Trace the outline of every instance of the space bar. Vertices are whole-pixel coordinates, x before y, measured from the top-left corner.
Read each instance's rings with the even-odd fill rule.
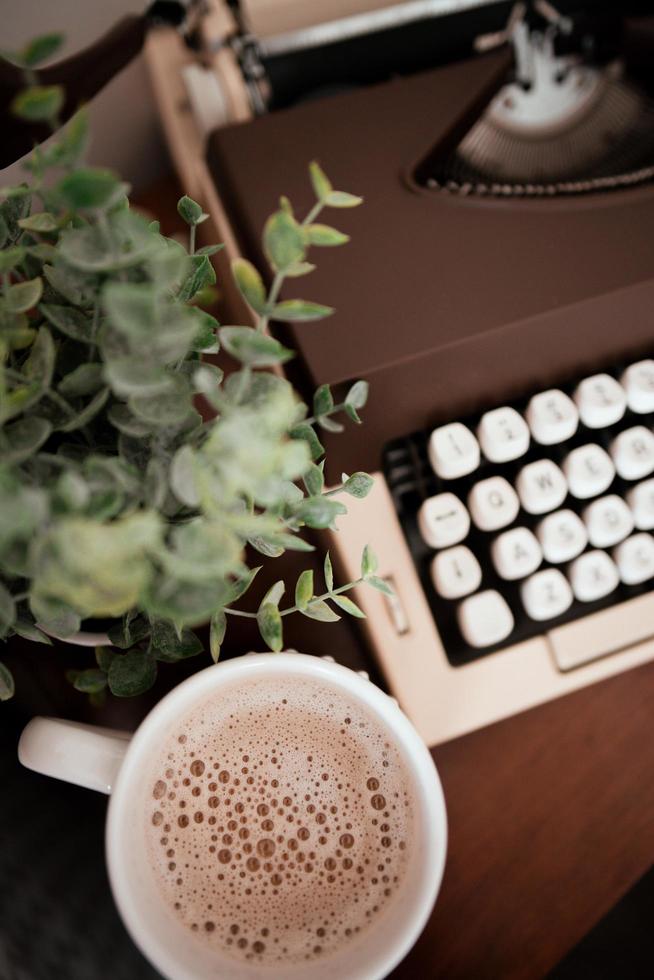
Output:
[[[552,630],[547,633],[557,667],[565,672],[612,653],[625,649],[654,636],[654,593],[648,593]]]

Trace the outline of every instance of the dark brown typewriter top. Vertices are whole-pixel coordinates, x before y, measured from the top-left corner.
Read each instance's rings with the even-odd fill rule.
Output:
[[[301,214],[312,204],[306,164],[317,158],[336,185],[364,196],[364,207],[325,215],[353,237],[345,250],[322,250],[317,270],[305,283],[311,297],[336,306],[336,315],[318,324],[293,327],[289,340],[298,351],[307,384],[336,383],[363,376],[371,382],[373,396],[366,417],[366,439],[357,438],[353,460],[374,467],[384,442],[393,436],[467,412],[538,386],[542,387],[611,358],[644,350],[654,337],[654,186],[650,183],[605,193],[532,199],[468,197],[421,188],[414,178],[416,167],[435,146],[453,147],[496,91],[508,69],[509,54],[499,51],[446,67],[294,107],[215,132],[209,142],[207,159],[245,253],[260,263],[259,231],[281,192],[287,194]],[[348,465],[349,447],[341,442],[343,469]],[[305,279],[292,282],[293,295],[300,295]]]

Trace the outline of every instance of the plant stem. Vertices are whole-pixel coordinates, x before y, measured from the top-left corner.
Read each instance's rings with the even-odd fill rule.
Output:
[[[322,601],[350,590],[363,582],[365,580],[361,577],[357,580],[327,592],[319,596],[315,596],[309,601],[308,605],[316,601]],[[224,608],[224,613],[244,618],[257,619],[257,613],[250,612],[228,608]],[[280,615],[283,617],[302,610],[299,606],[294,605],[284,610],[280,610]]]
[[[302,424],[312,425],[318,422],[319,418],[329,417],[345,409],[345,403],[341,403],[333,406],[329,411],[324,413],[320,416],[311,416],[303,420],[302,419]]]
[[[189,236],[189,254],[193,256],[195,252],[196,238],[196,225],[192,224],[190,227]]]
[[[275,275],[268,295],[266,305],[269,310],[273,307],[278,297],[285,278],[285,273],[279,270]],[[303,227],[311,224],[319,214],[325,205],[319,200],[310,210],[301,223]],[[270,313],[260,315],[256,326],[257,330],[262,333],[267,331],[270,317]]]

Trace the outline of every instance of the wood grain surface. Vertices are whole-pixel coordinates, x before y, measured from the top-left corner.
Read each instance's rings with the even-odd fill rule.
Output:
[[[654,665],[649,664],[436,748],[432,753],[443,782],[448,811],[450,842],[443,887],[432,917],[414,950],[393,974],[394,980],[417,978],[530,980],[544,976],[619,899],[654,862],[654,746],[651,733],[654,714]]]
[[[654,862],[654,664],[650,664],[433,749],[433,756],[443,783],[448,811],[450,841],[444,883],[431,919],[414,949],[393,974],[393,980],[536,980],[546,974],[639,878]],[[62,645],[51,651],[15,643],[6,658],[16,673],[20,714],[49,713],[103,724],[135,727],[156,700],[186,675],[207,663],[202,658],[169,667],[149,694],[133,701],[110,700],[100,713],[66,684],[62,669],[88,661],[88,652]],[[367,669],[378,679],[362,639],[351,620],[324,626],[299,617],[288,619],[287,645],[318,655],[330,654],[354,669]],[[291,586],[300,569],[313,563],[318,573],[323,556],[289,555],[268,564],[252,594],[254,603],[274,578],[286,577]],[[174,181],[156,186],[140,203],[163,216],[167,234],[177,226]],[[262,646],[254,628],[242,621],[228,639],[229,656]]]

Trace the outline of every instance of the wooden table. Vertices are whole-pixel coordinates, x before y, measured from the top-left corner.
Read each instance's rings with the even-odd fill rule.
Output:
[[[554,966],[654,862],[654,667],[652,663],[432,750],[443,783],[448,810],[450,841],[443,887],[431,919],[413,951],[393,974],[394,979],[536,980]],[[59,656],[34,649],[14,651],[12,659],[26,716],[45,711],[105,724],[135,724],[168,687],[203,663],[189,662],[170,668],[152,693],[132,702],[110,702],[102,713],[89,708],[81,696],[73,695],[75,709],[61,669],[84,655],[70,647]],[[295,616],[288,621],[287,644],[317,655],[331,653],[344,664],[375,670],[352,621],[323,626]],[[268,565],[253,599],[276,577],[287,576],[290,582],[312,559],[290,554]],[[143,200],[161,215],[162,202],[174,223],[171,183],[156,188]],[[247,623],[229,639],[233,655],[262,645]]]
[[[395,972],[393,978],[438,978],[476,980],[531,980],[545,975],[654,863],[654,744],[651,736],[654,713],[654,664],[649,664],[434,749],[432,753],[442,779],[448,811],[450,834],[449,852],[442,890],[432,917],[414,950]]]

